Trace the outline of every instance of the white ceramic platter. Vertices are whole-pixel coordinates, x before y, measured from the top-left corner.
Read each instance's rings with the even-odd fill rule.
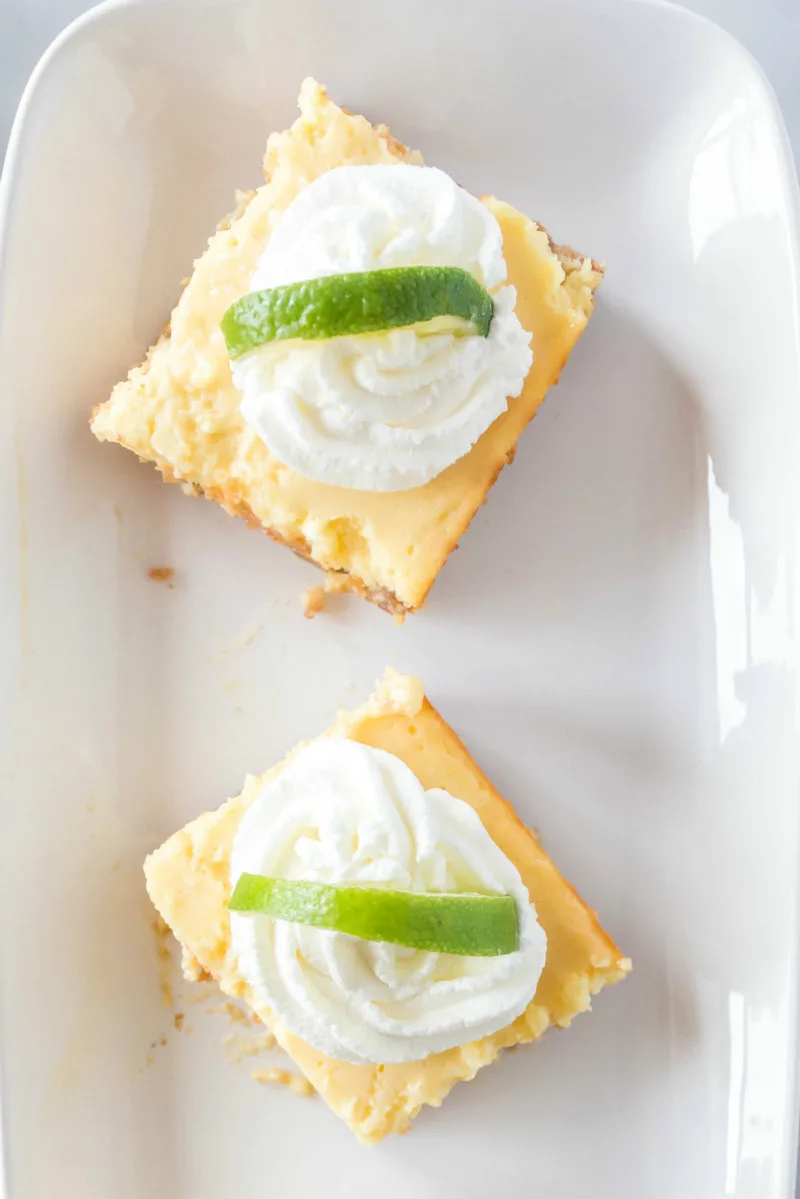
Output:
[[[2,620],[2,1060],[7,1169],[11,1199],[373,1199],[486,1199],[717,1199],[785,1199],[791,1194],[796,1118],[798,887],[797,524],[800,481],[796,210],[786,144],[772,98],[749,57],[717,29],[676,9],[640,0],[464,0],[460,3],[276,0],[146,1],[105,7],[76,24],[45,57],[23,101],[4,178],[0,355]],[[91,439],[86,416],[153,339],[234,188],[256,184],[266,134],[292,120],[299,81],[313,72],[341,103],[381,121],[476,193],[495,191],[609,265],[597,313],[567,370],[418,616],[397,628],[383,612],[346,598],[309,624],[299,599],[317,573],[211,505],[186,498],[129,455]],[[633,959],[636,973],[566,1032],[509,1055],[420,1119],[411,1135],[365,1151],[320,1103],[257,1084],[231,1057],[226,1018],[186,1002],[183,1032],[162,1002],[140,861],[162,838],[364,695],[388,663],[422,675],[433,699]],[[176,567],[173,590],[148,579],[150,566]]]

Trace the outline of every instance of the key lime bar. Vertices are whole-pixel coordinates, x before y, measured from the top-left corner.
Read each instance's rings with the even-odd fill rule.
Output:
[[[519,871],[547,937],[546,961],[533,999],[520,1017],[494,1034],[421,1060],[391,1065],[356,1065],[329,1058],[289,1031],[244,981],[232,948],[229,909],[231,847],[244,814],[263,789],[293,760],[301,746],[264,776],[247,778],[243,791],[214,812],[204,814],[169,839],[146,860],[145,873],[150,898],[182,946],[187,978],[213,977],[226,994],[245,1001],[270,1030],[332,1110],[344,1120],[362,1143],[373,1144],[391,1133],[404,1132],[424,1104],[438,1106],[456,1082],[470,1080],[505,1048],[538,1039],[549,1026],[567,1027],[576,1015],[590,1008],[592,995],[624,977],[631,965],[600,926],[594,914],[558,872],[533,835],[479,769],[459,739],[424,696],[419,681],[389,671],[372,698],[357,711],[342,714],[323,737],[344,737],[397,756],[412,770],[425,789],[441,788],[471,805],[488,833]]]
[[[510,283],[517,288],[516,311],[523,328],[533,334],[534,362],[521,392],[464,456],[423,486],[397,492],[364,491],[311,481],[280,462],[243,418],[220,323],[229,307],[249,291],[254,269],[282,213],[304,186],[335,166],[422,163],[420,155],[397,142],[387,131],[335,106],[318,83],[308,79],[300,92],[300,116],[289,131],[270,137],[264,161],[265,185],[241,196],[237,210],[221,224],[196,266],[163,334],[144,359],[93,413],[92,430],[100,440],[117,442],[156,466],[166,480],[192,488],[340,578],[341,588],[358,592],[392,613],[404,614],[421,606],[437,574],[505,464],[512,460],[517,440],[561,370],[589,318],[602,270],[590,259],[553,243],[543,228],[494,196],[484,201],[500,224]]]

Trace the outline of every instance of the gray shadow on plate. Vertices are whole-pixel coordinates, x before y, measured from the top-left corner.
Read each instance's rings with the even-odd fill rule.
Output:
[[[620,597],[634,614],[652,597],[638,585],[643,560],[655,569],[669,564],[673,551],[705,518],[706,451],[698,398],[666,353],[627,311],[603,300],[554,388],[519,443],[514,464],[505,469],[463,538],[457,556],[447,564],[426,605],[425,616],[458,619],[519,617],[521,610],[532,623],[575,622],[589,606],[593,612],[612,606],[615,623],[626,623],[626,613],[619,610]],[[619,581],[629,584],[621,597]]]

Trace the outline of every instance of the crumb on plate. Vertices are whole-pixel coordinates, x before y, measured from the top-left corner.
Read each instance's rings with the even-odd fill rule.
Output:
[[[154,566],[149,569],[148,576],[152,581],[166,583],[168,587],[173,588],[174,584],[175,568],[166,566]]]
[[[348,576],[341,572],[326,572],[324,582],[324,590],[326,594],[334,594],[349,593],[352,589]]]
[[[240,1063],[243,1059],[265,1053],[275,1048],[277,1043],[275,1038],[266,1028],[262,1033],[258,1034],[251,1032],[244,1034],[230,1033],[223,1038],[223,1045],[227,1050],[231,1061],[235,1064]]]
[[[310,1082],[304,1077],[291,1071],[277,1067],[255,1069],[251,1071],[252,1078],[259,1083],[271,1083],[286,1086],[294,1093],[303,1096],[310,1096],[314,1094],[314,1089]]]
[[[306,619],[312,619],[324,609],[325,605],[325,589],[319,585],[306,590],[303,595],[303,613]]]

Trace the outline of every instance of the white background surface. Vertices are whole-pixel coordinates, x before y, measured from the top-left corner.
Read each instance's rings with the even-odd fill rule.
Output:
[[[793,0],[748,0],[737,3],[732,0],[707,0],[702,4],[691,5],[726,26],[750,47],[766,68],[783,105],[796,153],[800,152],[800,81],[793,77],[800,45],[800,9]],[[0,0],[0,141],[4,142],[18,94],[31,67],[41,51],[60,27],[85,6],[73,0],[55,0],[49,3],[34,3],[24,0]],[[139,488],[139,477],[131,475],[133,487]],[[179,519],[183,521],[185,509],[181,506]],[[298,733],[308,731],[306,721]],[[379,619],[378,614],[371,614],[369,620]],[[153,597],[150,602],[159,603],[158,598]],[[193,514],[186,518],[194,522]]]
[[[800,159],[800,0],[691,0],[683,6],[710,18],[732,33],[754,54],[769,77],[781,105],[793,145],[796,160]],[[0,147],[4,148],[17,103],[27,77],[46,46],[71,19],[92,6],[84,0],[0,0]]]

